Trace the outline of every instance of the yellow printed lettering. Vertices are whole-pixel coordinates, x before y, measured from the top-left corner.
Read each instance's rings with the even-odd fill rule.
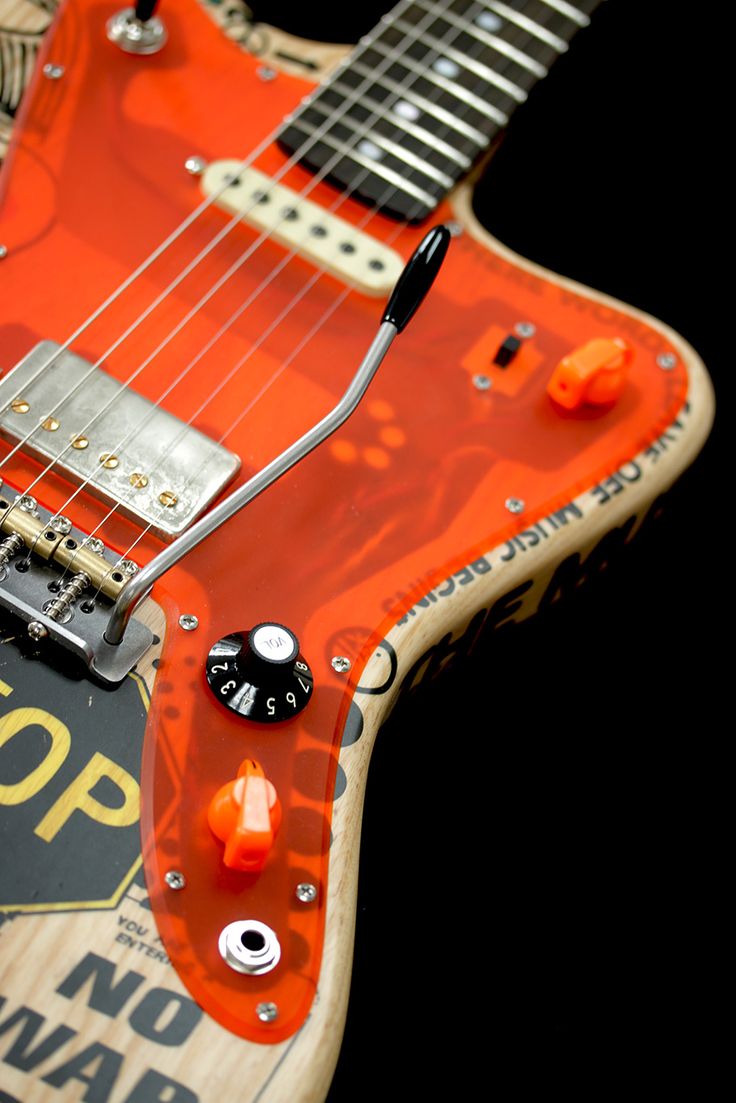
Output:
[[[9,686],[6,682],[0,679],[0,695],[7,697],[13,692],[13,687]]]
[[[35,829],[35,833],[47,842],[51,842],[75,812],[80,811],[102,825],[122,827],[129,826],[138,820],[140,809],[140,790],[137,782],[128,772],[101,753],[96,752],[87,765],[52,806]],[[120,807],[112,807],[103,804],[90,794],[103,776],[112,781],[122,794],[123,802]]]
[[[44,710],[33,708],[19,708],[8,713],[0,722],[0,749],[14,737],[30,726],[37,725],[45,729],[51,739],[51,744],[43,759],[25,778],[12,784],[0,784],[0,805],[15,805],[20,804],[34,797],[56,773],[67,757],[71,744],[71,736],[67,726]]]

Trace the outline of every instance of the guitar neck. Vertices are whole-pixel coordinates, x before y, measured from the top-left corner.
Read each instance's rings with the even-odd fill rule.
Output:
[[[341,153],[329,174],[330,180],[361,200],[399,219],[414,222],[427,218],[451,188],[468,171],[506,125],[517,108],[581,29],[601,0],[577,0],[574,6],[564,0],[484,0],[400,0],[336,71],[287,120],[278,140],[289,153],[297,153],[306,144],[303,163],[317,172]]]

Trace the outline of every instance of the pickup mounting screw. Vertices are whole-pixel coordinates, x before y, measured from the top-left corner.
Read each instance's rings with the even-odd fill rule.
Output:
[[[177,870],[168,870],[164,876],[164,880],[167,886],[173,890],[177,891],[183,889],[186,884],[186,880],[184,874]]]
[[[51,80],[59,80],[64,74],[65,70],[64,66],[53,63],[46,63],[43,68],[43,75]]]
[[[672,353],[660,353],[657,358],[657,365],[663,370],[668,371],[673,370],[677,363],[677,357]]]
[[[260,1021],[265,1022],[273,1022],[278,1016],[278,1007],[275,1003],[268,1001],[259,1003],[256,1008],[256,1014]]]
[[[505,507],[510,513],[519,514],[523,512],[525,507],[525,502],[519,498],[513,497],[508,497],[505,502]]]
[[[192,175],[197,176],[201,175],[207,167],[207,162],[202,156],[192,155],[187,158],[184,165],[187,172]]]
[[[179,626],[186,631],[193,631],[198,627],[199,623],[197,616],[193,614],[184,614],[179,617]]]
[[[338,655],[333,657],[331,661],[331,665],[334,670],[339,673],[344,673],[349,671],[352,665],[350,659],[345,656]]]
[[[492,384],[490,377],[484,374],[477,374],[472,377],[472,384],[480,391],[486,391],[491,388]]]
[[[536,330],[535,325],[529,322],[519,322],[515,328],[518,335],[523,338],[530,338],[535,334]]]
[[[301,882],[296,887],[295,894],[298,900],[302,903],[312,903],[318,897],[317,888],[313,883]]]

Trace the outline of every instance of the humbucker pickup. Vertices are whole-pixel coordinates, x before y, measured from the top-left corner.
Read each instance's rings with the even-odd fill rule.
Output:
[[[117,507],[122,514],[142,523],[167,540],[184,531],[240,470],[239,457],[118,381],[112,375],[51,341],[40,342],[0,383],[0,436],[22,447],[45,463],[51,461],[56,471]]]
[[[206,196],[216,196],[215,204],[233,213],[242,213],[243,221],[261,231],[266,230],[273,239],[365,294],[378,297],[388,295],[405,266],[399,253],[327,210],[252,167],[245,169],[237,160],[220,160],[210,164],[202,175],[202,188]]]

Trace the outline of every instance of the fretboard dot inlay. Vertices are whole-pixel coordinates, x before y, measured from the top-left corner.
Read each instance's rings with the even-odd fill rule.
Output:
[[[373,142],[367,139],[362,139],[357,146],[358,151],[364,156],[372,160],[380,160],[383,155],[382,150]]]
[[[503,22],[500,17],[490,12],[481,12],[475,19],[476,24],[484,30],[491,32],[495,32],[501,29]]]
[[[453,79],[459,75],[460,71],[459,65],[452,61],[444,57],[440,57],[433,63],[432,68],[441,75],[450,79]]]
[[[393,112],[398,116],[409,121],[416,121],[420,115],[420,110],[413,104],[405,100],[400,100],[393,106]]]

